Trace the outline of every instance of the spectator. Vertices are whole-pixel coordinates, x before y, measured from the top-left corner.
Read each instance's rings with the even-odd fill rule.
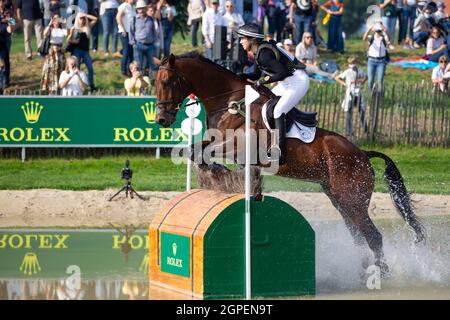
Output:
[[[59,15],[53,15],[49,24],[44,31],[44,37],[50,36],[50,45],[49,52],[45,59],[44,65],[42,70],[41,87],[42,90],[47,91],[52,95],[57,95],[59,90],[59,77],[65,66],[65,57],[62,51],[62,46],[67,35],[67,30],[62,28],[61,19]]]
[[[415,19],[413,33],[414,48],[420,48],[426,41],[429,38],[432,26],[430,21],[431,15],[431,11],[429,8],[425,8],[424,12],[420,12],[419,16]]]
[[[69,0],[70,5],[77,6],[79,11],[80,12],[88,14],[97,17],[96,23],[92,26],[91,30],[92,44],[92,49],[94,53],[97,52],[98,48],[99,21],[98,20],[100,7],[104,8],[104,2],[99,3],[99,0]],[[103,15],[104,10],[103,8],[102,15]]]
[[[202,18],[202,33],[205,40],[205,54],[208,59],[213,60],[213,49],[215,29],[215,25],[222,25],[222,17],[218,10],[219,4],[219,0],[211,0],[211,4],[209,8],[205,10],[205,12]]]
[[[139,96],[146,95],[150,94],[150,81],[149,77],[142,74],[140,70],[137,62],[132,62],[129,67],[131,74],[131,78],[125,80],[124,85],[128,96]]]
[[[269,28],[269,34],[270,38],[274,39],[278,42],[282,42],[282,34],[285,23],[285,18],[284,14],[285,6],[283,0],[267,0],[267,4],[266,9],[267,9],[266,14],[268,20]],[[276,32],[276,37],[275,35]]]
[[[236,1],[236,3],[241,2],[242,4],[242,11],[238,11],[235,13],[241,14],[243,18],[244,23],[249,23],[254,22],[254,21],[256,17],[256,11],[259,5],[258,2],[260,1],[252,0],[242,0],[240,1]],[[226,7],[226,2],[225,5]]]
[[[78,69],[77,65],[79,64],[75,56],[70,56],[72,57],[67,58],[66,66],[66,70],[61,73],[59,80],[59,85],[62,90],[61,95],[64,96],[77,96],[82,95],[87,85],[87,79],[86,74],[82,71]]]
[[[5,62],[1,56],[0,57],[0,95],[2,95],[4,94],[4,90],[6,85],[5,72]]]
[[[205,10],[205,5],[203,1],[204,0],[189,0],[188,9],[188,18],[187,25],[192,27],[191,28],[191,43],[193,47],[197,47],[198,45],[198,32],[199,26],[201,22],[202,17]]]
[[[232,36],[233,32],[237,31],[237,29],[245,24],[243,19],[241,15],[239,13],[235,13],[234,10],[234,6],[233,1],[229,0],[227,0],[225,4],[225,8],[226,12],[225,13],[222,17],[222,25],[226,26],[227,28],[227,41],[229,44],[229,49],[231,48]]]
[[[403,21],[404,17],[403,10],[405,6],[405,4],[404,0],[397,0],[396,3],[396,14],[398,22],[399,27],[398,36],[398,44],[400,45],[404,45],[404,41],[406,36],[406,34],[403,29],[404,29],[405,25]],[[393,41],[395,41],[394,37],[393,39],[392,37]]]
[[[164,57],[168,57],[171,51],[171,46],[173,35],[173,21],[177,13],[175,7],[168,4],[166,0],[159,0],[157,6],[156,15],[155,15],[158,20],[160,20],[164,38],[163,43],[163,53]]]
[[[372,93],[374,86],[375,73],[377,74],[377,78],[378,92],[381,93],[383,89],[383,84],[386,66],[389,60],[388,52],[387,49],[390,42],[388,34],[386,29],[381,22],[377,22],[370,28],[366,32],[363,37],[363,40],[368,41],[369,45],[368,54],[368,73],[369,89]],[[376,31],[373,35],[369,35],[372,31]]]
[[[117,0],[100,0],[101,3],[102,1],[104,13],[101,15],[101,19],[103,30],[103,50],[105,55],[109,55],[109,36],[111,36],[113,41],[112,50],[113,55],[117,55],[118,39],[118,29],[116,20],[119,4]]]
[[[318,66],[317,55],[317,48],[314,44],[313,37],[311,32],[305,32],[303,35],[302,41],[298,44],[295,50],[295,57],[304,64],[306,65],[306,71],[309,76],[317,75],[331,79],[334,79],[335,75],[321,70]]]
[[[312,33],[314,42],[316,46],[326,48],[326,46],[321,35],[320,29],[318,27],[317,21],[317,17],[319,12],[319,8],[318,1],[316,0],[311,0],[312,12]]]
[[[266,12],[265,14],[266,8],[264,2],[264,0],[258,0],[258,3],[256,11],[255,23],[256,23],[262,27],[263,27],[264,23],[264,18],[265,20]],[[289,1],[291,0],[287,0]]]
[[[353,55],[347,59],[348,65],[348,69],[344,71],[335,77],[335,80],[346,87],[346,92],[342,107],[347,114],[346,121],[347,136],[352,136],[352,112],[354,106],[357,106],[360,117],[361,125],[365,133],[367,133],[367,128],[365,120],[365,116],[366,106],[363,100],[362,91],[362,87],[367,80],[367,76],[357,65],[357,60]]]
[[[43,19],[44,27],[49,25],[52,16],[57,15],[61,16],[61,9],[65,8],[67,6],[66,5],[65,1],[55,0],[42,0],[41,4],[43,5]]]
[[[426,53],[429,58],[430,61],[436,62],[440,61],[439,57],[444,56],[449,56],[449,54],[445,40],[441,37],[441,33],[439,29],[440,28],[434,27],[432,29],[431,35],[427,42]]]
[[[129,35],[131,27],[131,23],[133,22],[135,15],[135,11],[133,6],[136,0],[127,0],[118,7],[118,11],[116,19],[117,21],[118,29],[122,46],[121,71],[122,75],[128,76],[128,66],[133,60],[133,48],[129,42]]]
[[[138,64],[139,70],[142,70],[152,78],[153,77],[152,72],[157,69],[152,59],[156,56],[156,49],[155,42],[158,41],[154,18],[152,17],[155,13],[155,6],[153,5],[147,6],[144,0],[138,0],[136,6],[137,15],[131,25],[130,34],[130,43],[133,47],[134,59]]]
[[[392,39],[392,43],[394,43],[393,42],[395,38],[395,29],[397,18],[397,10],[396,8],[397,0],[379,0],[380,2],[380,7],[383,11],[383,16],[382,18],[383,24],[386,28],[388,33],[389,38]],[[393,45],[392,44],[388,47],[391,49],[394,49]]]
[[[450,69],[450,64],[448,64],[448,60],[447,56],[441,56],[439,59],[439,65],[434,68],[432,74],[433,91],[436,92],[440,91],[444,93],[448,93],[449,91]]]
[[[443,19],[448,18],[448,16],[446,12],[445,11],[445,4],[441,1],[440,0],[437,4],[437,9],[438,9],[433,15],[434,18],[436,22],[438,22]]]
[[[294,23],[295,28],[294,29],[294,43],[298,45],[303,37],[303,33],[306,32],[312,33],[313,14],[312,10],[312,3],[308,0],[299,0],[291,2],[290,13],[290,24]]]
[[[416,17],[417,5],[417,0],[400,0],[404,2],[403,12],[403,16],[402,21],[403,27],[399,31],[404,33],[401,34],[401,38],[405,40],[404,43],[404,48],[413,48],[412,42],[413,36],[414,25]]]
[[[42,35],[43,31],[42,22],[43,15],[40,8],[39,0],[17,0],[16,4],[17,6],[17,15],[19,23],[23,25],[24,35],[25,53],[28,60],[32,59],[32,30],[34,27],[35,34],[37,41],[37,47],[39,48],[43,40]]]
[[[10,85],[10,61],[11,39],[11,35],[17,26],[16,22],[12,14],[11,7],[12,9],[12,4],[7,2],[3,0],[0,0],[0,56],[3,60],[4,66],[4,86],[7,87]]]
[[[344,53],[344,42],[342,26],[342,21],[341,21],[344,10],[344,0],[329,0],[324,4],[320,6],[323,10],[330,14],[330,20],[328,24],[328,41],[327,48],[333,52]]]
[[[88,70],[88,74],[89,84],[92,91],[96,90],[94,83],[94,71],[91,57],[89,53],[89,40],[91,29],[97,21],[97,17],[83,13],[79,13],[76,18],[75,26],[69,30],[68,41],[71,46],[72,46],[73,54],[77,59],[77,68],[79,69],[82,62],[85,64]]]
[[[286,51],[293,57],[295,56],[296,47],[294,45],[292,40],[290,39],[284,39],[282,44],[282,48]]]

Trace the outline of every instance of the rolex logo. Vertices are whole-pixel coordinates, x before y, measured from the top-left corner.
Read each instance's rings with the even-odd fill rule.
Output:
[[[154,102],[148,102],[141,106],[142,111],[143,111],[146,122],[150,124],[154,124],[155,123],[156,113],[156,108],[154,104]]]
[[[42,270],[41,269],[37,256],[35,253],[30,252],[25,254],[23,261],[19,269],[21,271],[26,275],[38,274],[37,273]]]
[[[173,255],[176,256],[177,250],[177,244],[175,243],[173,243],[172,246]]]
[[[44,107],[44,106],[39,104],[38,102],[32,101],[30,102],[26,102],[25,105],[22,105],[21,108],[23,110],[25,117],[26,121],[31,124],[38,122],[41,112]]]

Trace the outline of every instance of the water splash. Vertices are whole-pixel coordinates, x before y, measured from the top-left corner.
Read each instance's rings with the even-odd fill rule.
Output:
[[[414,232],[401,219],[375,221],[376,224],[383,236],[384,249],[386,261],[390,268],[391,276],[387,279],[382,279],[382,285],[391,289],[405,289],[415,287],[450,287],[450,217],[436,217],[423,220],[428,236],[426,244],[414,244]],[[316,234],[316,266],[317,290],[318,294],[358,290],[367,290],[366,282],[369,275],[363,265],[367,266],[373,263],[373,255],[367,246],[359,247],[354,244],[350,234],[342,221],[311,222]]]

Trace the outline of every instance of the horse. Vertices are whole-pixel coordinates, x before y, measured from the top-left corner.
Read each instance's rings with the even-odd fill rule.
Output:
[[[384,257],[382,236],[370,218],[368,212],[370,200],[374,190],[375,175],[369,159],[378,157],[385,161],[385,176],[394,205],[401,216],[415,232],[416,243],[425,239],[425,229],[414,213],[409,194],[406,189],[400,172],[392,159],[380,152],[362,150],[341,135],[318,127],[314,141],[310,143],[288,138],[286,142],[286,163],[279,167],[277,175],[320,183],[324,192],[341,215],[356,244],[363,247],[366,243],[374,255],[375,265],[380,268],[382,275],[389,275],[389,268]],[[171,55],[162,61],[155,76],[155,84],[157,100],[157,113],[155,121],[166,128],[176,121],[176,114],[185,98],[190,94],[195,94],[203,104],[206,111],[207,125],[208,129],[216,129],[224,132],[226,129],[245,130],[245,118],[241,115],[228,112],[229,103],[244,99],[245,87],[249,82],[240,79],[237,75],[197,53],[190,53],[179,56]],[[251,111],[252,127],[258,129],[266,129],[263,123],[261,112],[264,103],[271,97],[262,90],[262,97],[252,104]]]

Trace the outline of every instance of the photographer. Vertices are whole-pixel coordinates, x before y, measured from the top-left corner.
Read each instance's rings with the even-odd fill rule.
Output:
[[[128,96],[141,96],[146,94],[150,94],[150,80],[148,76],[144,76],[141,72],[139,68],[138,63],[134,61],[130,64],[129,68],[132,75],[131,78],[125,80],[124,85]]]
[[[368,72],[369,90],[372,91],[374,87],[375,81],[375,73],[377,76],[378,93],[382,92],[385,73],[386,67],[389,61],[389,54],[387,49],[390,44],[390,40],[387,29],[385,27],[381,22],[376,22],[364,35],[362,40],[368,41],[369,47],[367,55],[368,57],[368,65],[367,63]],[[374,31],[373,35],[370,34]]]
[[[59,15],[53,15],[49,24],[44,31],[44,37],[50,37],[50,45],[48,53],[45,58],[44,66],[42,70],[41,85],[41,89],[55,95],[58,94],[59,89],[58,80],[59,76],[64,69],[65,63],[65,57],[62,51],[62,46],[67,35],[67,30],[62,27],[62,20]]]
[[[82,95],[87,85],[88,80],[85,73],[77,68],[77,58],[74,56],[70,56],[72,57],[67,58],[66,70],[61,73],[59,80],[59,85],[62,90],[61,96],[75,96]]]

